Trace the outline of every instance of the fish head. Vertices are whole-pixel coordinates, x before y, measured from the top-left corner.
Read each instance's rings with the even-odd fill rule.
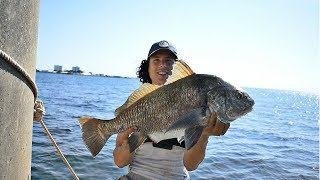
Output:
[[[225,123],[229,123],[246,114],[252,111],[253,106],[254,104],[254,100],[243,90],[239,88],[237,88],[227,83],[221,83],[221,85],[214,88],[207,92],[207,101],[209,108],[211,112],[216,112],[217,116],[217,117],[221,122]]]

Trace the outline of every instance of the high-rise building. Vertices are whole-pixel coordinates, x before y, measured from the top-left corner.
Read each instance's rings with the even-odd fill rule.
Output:
[[[72,71],[75,72],[80,72],[80,67],[76,66],[74,67],[72,67]]]
[[[60,65],[54,65],[54,71],[60,71],[61,73],[62,69],[62,66]]]

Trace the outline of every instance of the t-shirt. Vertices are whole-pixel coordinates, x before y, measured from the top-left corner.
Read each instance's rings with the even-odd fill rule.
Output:
[[[147,178],[150,179],[160,180],[175,179],[189,179],[188,172],[184,166],[183,162],[184,148],[179,146],[173,145],[171,150],[163,148],[154,147],[152,142],[145,142],[137,149],[136,149],[133,161],[129,166],[129,171]]]

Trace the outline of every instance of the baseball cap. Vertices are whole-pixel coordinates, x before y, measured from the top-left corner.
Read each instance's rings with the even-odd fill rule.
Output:
[[[176,59],[178,59],[177,54],[176,48],[171,44],[167,41],[166,40],[162,40],[162,41],[157,42],[152,45],[149,51],[148,55],[148,59],[155,53],[160,50],[165,49],[170,50],[168,51],[172,52]]]

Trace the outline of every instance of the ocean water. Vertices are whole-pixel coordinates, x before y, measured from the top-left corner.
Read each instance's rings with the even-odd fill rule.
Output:
[[[256,103],[252,112],[232,123],[227,133],[223,136],[214,136],[210,137],[205,159],[195,171],[190,172],[191,179],[314,179],[319,180],[319,96],[300,92],[250,88],[244,88],[253,98]],[[47,112],[43,119],[55,140],[80,179],[116,179],[127,172],[127,168],[118,168],[113,161],[112,152],[115,146],[115,135],[111,137],[98,156],[93,158],[83,143],[78,118],[85,115],[106,119],[114,118],[114,110],[121,105],[131,93],[141,85],[138,79],[85,76],[44,73],[37,73],[36,82],[39,89],[39,98],[44,102]],[[33,133],[32,160],[32,179],[74,179],[65,165],[40,124],[34,121]]]

